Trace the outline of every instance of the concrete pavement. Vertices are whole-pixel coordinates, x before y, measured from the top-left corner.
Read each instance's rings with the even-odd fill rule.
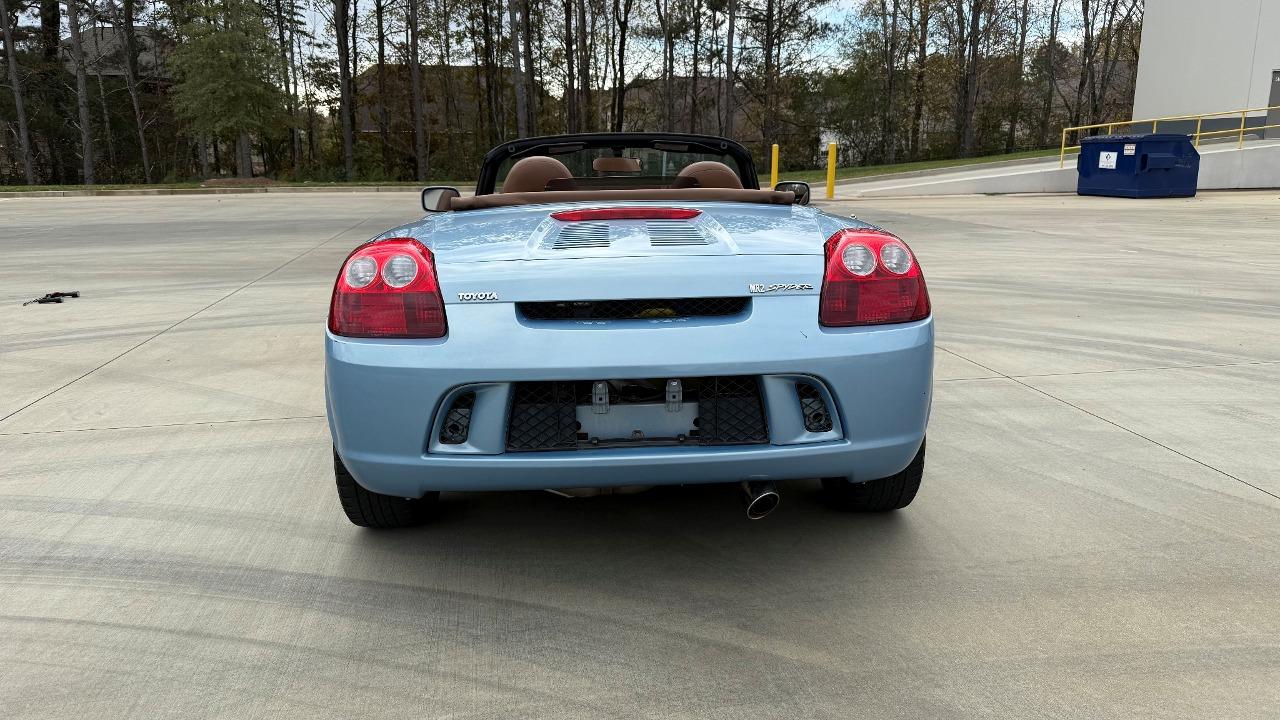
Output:
[[[1280,449],[1280,192],[1210,194],[1188,200],[1132,201],[1068,196],[950,197],[842,202],[827,207],[891,227],[913,244],[926,271],[938,319],[940,353],[925,481],[916,503],[892,517],[841,516],[820,504],[815,482],[784,486],[782,507],[764,523],[746,523],[731,487],[672,488],[631,496],[567,500],[544,493],[448,495],[436,524],[405,532],[367,533],[345,523],[333,490],[322,391],[321,329],[334,272],[351,246],[418,213],[412,194],[250,195],[0,200],[0,644],[0,717],[85,717],[1024,718],[1268,718],[1280,715]],[[61,305],[19,307],[20,301],[57,289],[85,293]]]

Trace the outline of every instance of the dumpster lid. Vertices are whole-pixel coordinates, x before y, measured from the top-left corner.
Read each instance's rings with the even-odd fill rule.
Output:
[[[1144,134],[1109,135],[1089,136],[1081,139],[1081,144],[1100,143],[1104,142],[1111,143],[1122,143],[1142,141],[1167,141],[1190,140],[1190,135],[1179,133],[1148,133]]]

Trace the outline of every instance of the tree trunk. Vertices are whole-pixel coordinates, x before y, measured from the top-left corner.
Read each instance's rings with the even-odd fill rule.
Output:
[[[423,100],[422,75],[419,47],[419,25],[418,0],[408,0],[408,20],[410,38],[409,49],[409,70],[411,74],[412,110],[415,164],[415,179],[422,181],[426,180],[428,165]]]
[[[981,18],[984,11],[984,0],[972,0],[969,10],[967,37],[968,42],[965,60],[960,122],[960,157],[971,157],[975,153],[976,132],[974,124],[977,102],[979,60],[981,47],[980,40]]]
[[[5,43],[10,82],[17,116],[19,141],[26,184],[35,185],[29,132],[21,82],[16,57],[16,48],[9,25],[9,13],[5,0],[0,0],[0,25]]]
[[[880,0],[881,24],[885,56],[886,78],[886,94],[882,119],[882,146],[881,151],[886,163],[891,164],[896,163],[896,133],[894,104],[896,87],[896,68],[899,4],[899,0],[893,0],[891,11],[886,4],[886,0]]]
[[[615,15],[614,19],[618,29],[618,41],[615,71],[615,83],[612,130],[619,133],[623,130],[625,115],[625,96],[626,88],[625,69],[626,57],[625,52],[632,0],[614,0],[613,5]]]
[[[734,89],[736,70],[734,63],[735,23],[737,11],[737,0],[728,0],[727,11],[727,21],[724,75],[725,79],[723,132],[726,137],[732,138],[734,133],[735,108],[734,97]]]
[[[762,127],[762,151],[766,156],[770,145],[777,142],[776,131],[776,115],[775,111],[777,86],[775,75],[776,68],[775,63],[775,16],[776,0],[767,0],[765,10],[763,43],[765,100]]]
[[[388,100],[386,91],[385,72],[386,59],[385,52],[386,47],[385,26],[385,0],[375,0],[375,16],[377,40],[377,73],[376,77],[378,92],[378,100],[377,104],[379,109],[378,122],[380,145],[384,177],[390,179],[392,175],[389,136],[389,119]]]
[[[245,179],[253,177],[252,166],[252,159],[250,139],[247,132],[241,132],[237,137],[237,177]]]
[[[674,71],[672,57],[673,34],[670,13],[669,0],[655,0],[655,12],[657,21],[662,34],[662,69],[661,74],[664,100],[663,109],[663,130],[670,132],[674,130],[673,83],[673,77]]]
[[[921,152],[921,136],[925,90],[926,68],[928,48],[928,35],[930,16],[930,0],[919,0],[919,18],[917,34],[917,51],[913,98],[912,120],[909,143],[909,154],[912,161],[919,160]]]
[[[573,5],[571,0],[564,0],[563,4],[564,14],[564,39],[565,61],[566,65],[564,90],[565,120],[565,132],[570,133],[580,132],[578,95],[575,85],[575,57],[573,15]]]
[[[516,127],[517,137],[523,138],[528,136],[528,118],[526,102],[526,89],[521,70],[522,53],[520,47],[520,28],[519,11],[517,5],[518,0],[508,0],[508,12],[511,30],[510,43],[512,66],[512,83],[515,100],[516,112]]]
[[[1017,76],[1013,81],[1013,102],[1010,110],[1009,121],[1005,145],[1005,153],[1013,153],[1017,146],[1017,130],[1020,119],[1021,111],[1023,80],[1023,72],[1025,65],[1026,40],[1030,21],[1029,12],[1029,0],[1023,0],[1017,21],[1018,33],[1018,43],[1015,55]]]
[[[92,128],[90,120],[89,100],[79,15],[78,0],[67,0],[67,11],[69,31],[72,44],[72,58],[75,68],[78,114],[81,133],[81,145],[83,182],[86,186],[95,184],[94,171],[94,150]]]
[[[131,100],[137,132],[144,180],[149,185],[152,181],[150,162],[145,132],[145,124],[141,108],[138,65],[138,50],[136,40],[136,29],[134,25],[134,0],[122,0],[123,16],[123,32],[125,43],[126,85]]]
[[[295,98],[291,90],[289,52],[290,45],[287,40],[286,33],[286,25],[288,21],[285,16],[281,0],[274,0],[274,7],[276,20],[282,79],[286,96],[286,109],[289,116],[288,130],[290,139],[291,164],[297,165],[299,157],[300,144],[296,126]]]
[[[353,125],[352,108],[353,108],[348,46],[348,31],[347,0],[334,0],[334,21],[337,46],[340,88],[340,113],[344,163],[344,179],[355,180]]]
[[[100,73],[96,75],[99,92],[99,96],[101,108],[103,128],[107,149],[107,156],[110,167],[114,170],[118,170],[116,159],[115,148],[109,110],[102,76]]]
[[[198,139],[197,146],[197,150],[199,157],[200,178],[205,179],[210,178],[209,153],[208,143],[206,136],[202,136]]]
[[[1078,81],[1075,98],[1075,106],[1070,119],[1070,125],[1081,125],[1083,118],[1083,99],[1088,80],[1088,69],[1092,63],[1091,57],[1093,52],[1092,41],[1092,25],[1091,8],[1089,0],[1081,0],[1081,15],[1083,27],[1083,37]]]
[[[530,135],[536,135],[538,131],[537,115],[538,99],[536,77],[536,67],[533,50],[534,44],[533,32],[532,5],[531,0],[522,0],[522,30],[524,38],[524,61],[523,66],[524,72],[527,120],[527,129]],[[542,48],[542,38],[539,37],[538,47]]]
[[[1051,0],[1049,33],[1044,57],[1046,78],[1045,86],[1043,92],[1038,145],[1043,147],[1049,144],[1049,127],[1051,120],[1056,67],[1055,60],[1059,22],[1060,7],[1063,0]]]
[[[350,64],[350,75],[352,86],[349,111],[353,128],[353,143],[358,141],[359,131],[357,120],[357,107],[359,102],[358,91],[354,83],[359,74],[358,21],[358,6],[359,0],[351,0],[351,7],[348,21],[351,36],[349,48]]]
[[[696,0],[693,11],[693,28],[692,53],[690,61],[692,72],[689,107],[687,113],[689,118],[688,129],[689,133],[697,133],[698,123],[699,112],[697,107],[699,74],[699,53],[701,37],[701,24],[702,5],[701,0]]]
[[[578,0],[577,7],[577,23],[578,39],[577,43],[579,80],[577,85],[580,96],[578,104],[581,124],[580,129],[584,131],[594,130],[597,126],[595,119],[597,115],[592,108],[590,79],[592,70],[590,66],[591,56],[590,50],[591,36],[587,23],[586,4],[587,0]]]

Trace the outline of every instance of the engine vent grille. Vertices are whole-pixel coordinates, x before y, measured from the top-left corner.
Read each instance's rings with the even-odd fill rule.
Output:
[[[560,229],[551,245],[552,250],[565,250],[587,248],[604,248],[609,246],[610,242],[609,227],[608,223],[592,222],[580,222],[566,225]]]
[[[797,393],[803,415],[805,428],[808,432],[819,433],[830,432],[833,427],[832,418],[828,407],[819,390],[813,384],[806,382],[798,382],[797,387]]]
[[[707,317],[723,317],[737,315],[746,309],[750,301],[748,297],[708,297],[702,298],[635,299],[619,300],[528,302],[517,303],[518,310],[527,318],[533,320],[568,320],[579,319],[602,320],[652,319]]]
[[[646,227],[652,246],[661,247],[704,245],[711,244],[712,240],[703,234],[696,225],[684,220],[659,220],[646,222]]]

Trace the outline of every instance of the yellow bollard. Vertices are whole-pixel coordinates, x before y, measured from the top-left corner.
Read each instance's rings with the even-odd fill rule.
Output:
[[[772,145],[771,154],[771,179],[770,186],[771,188],[776,187],[778,182],[779,170],[779,145],[775,143]]]
[[[826,199],[834,199],[835,191],[837,148],[836,143],[829,143],[828,147],[827,170]]]

